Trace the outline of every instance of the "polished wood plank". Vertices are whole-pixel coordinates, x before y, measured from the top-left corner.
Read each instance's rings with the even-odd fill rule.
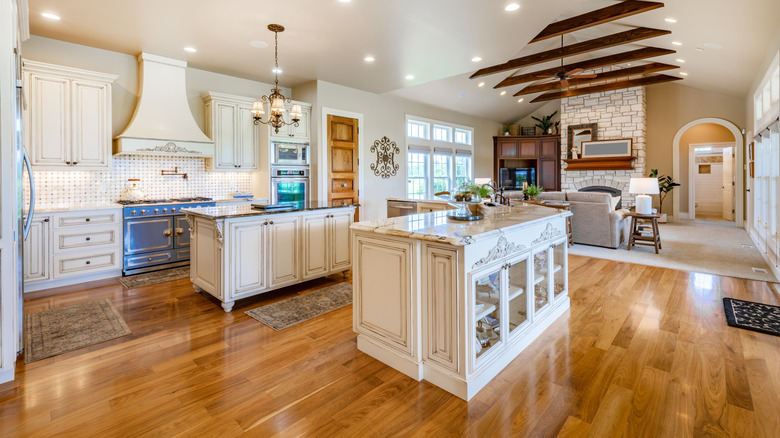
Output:
[[[16,381],[0,385],[0,428],[5,436],[465,436],[691,436],[706,435],[775,437],[780,429],[780,337],[727,327],[720,302],[726,296],[780,305],[780,294],[773,284],[570,255],[571,308],[468,403],[424,381],[418,383],[357,350],[350,306],[278,332],[248,317],[243,311],[344,281],[340,276],[306,283],[237,302],[234,312],[225,313],[212,298],[194,292],[188,279],[126,291],[119,285],[104,285],[75,292],[38,298],[25,303],[26,313],[98,298],[110,298],[133,331],[131,335],[29,364],[19,361]]]
[[[595,85],[570,89],[558,92],[546,93],[535,98],[530,102],[538,102],[558,99],[566,97],[571,97],[600,92],[627,88],[650,85],[668,82],[682,80],[682,77],[671,76],[663,74],[651,76],[641,78],[624,80],[606,84]]]

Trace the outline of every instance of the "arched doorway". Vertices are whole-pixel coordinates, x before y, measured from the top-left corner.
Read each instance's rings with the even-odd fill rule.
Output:
[[[743,155],[744,141],[742,134],[737,126],[727,120],[716,118],[702,118],[690,122],[679,129],[676,134],[673,141],[673,177],[676,181],[680,181],[681,176],[680,159],[680,145],[683,135],[692,127],[703,124],[710,124],[719,125],[727,129],[733,134],[736,150],[734,167],[735,177],[735,201],[734,205],[736,226],[743,227],[744,218],[743,215],[744,194],[743,181],[743,167],[744,159]],[[681,196],[675,194],[673,201],[673,213],[675,220],[680,220],[680,202]]]

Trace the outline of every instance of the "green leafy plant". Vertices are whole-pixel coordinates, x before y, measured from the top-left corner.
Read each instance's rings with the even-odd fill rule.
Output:
[[[557,113],[557,110],[550,115],[540,118],[533,116],[531,117],[538,122],[535,126],[540,128],[545,134],[549,128],[553,126],[552,119]]]
[[[478,193],[481,199],[483,199],[493,194],[493,188],[486,184],[481,185],[471,181],[468,184],[469,191],[472,193]]]
[[[538,195],[545,190],[544,189],[544,188],[539,186],[533,185],[528,185],[522,192],[530,197],[534,197]]]
[[[659,186],[659,213],[663,213],[663,207],[662,209],[663,202],[668,193],[672,191],[676,187],[680,186],[680,184],[674,181],[671,176],[658,175],[658,169],[652,169],[649,177],[653,178],[657,178]]]

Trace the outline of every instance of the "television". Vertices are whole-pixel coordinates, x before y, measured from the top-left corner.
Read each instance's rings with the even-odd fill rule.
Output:
[[[499,178],[500,186],[509,190],[519,190],[523,189],[523,184],[524,182],[530,185],[536,185],[536,173],[535,168],[531,167],[525,168],[500,168]]]

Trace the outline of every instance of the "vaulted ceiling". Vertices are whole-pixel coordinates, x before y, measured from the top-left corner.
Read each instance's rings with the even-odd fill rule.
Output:
[[[528,103],[535,95],[512,97],[528,83],[499,89],[492,88],[513,71],[473,80],[468,79],[478,69],[560,47],[559,37],[528,44],[547,24],[617,3],[609,0],[519,0],[520,9],[508,13],[504,8],[510,1],[438,0],[352,0],[348,2],[337,0],[235,0],[219,2],[211,0],[139,0],[120,2],[100,0],[29,0],[31,34],[134,55],[142,51],[187,60],[191,67],[272,83],[273,34],[265,28],[270,23],[283,24],[287,30],[279,36],[280,85],[292,87],[315,78],[371,92],[392,94],[500,122],[513,122],[541,105]],[[777,0],[674,0],[655,10],[564,35],[564,44],[570,45],[641,27],[670,30],[671,34],[565,58],[568,64],[649,46],[677,51],[621,68],[659,62],[683,67],[665,74],[687,73],[683,85],[744,97],[777,29],[780,4]],[[518,74],[559,66],[561,61],[551,60],[514,71]],[[57,13],[62,19],[55,22],[40,16],[45,12]],[[260,49],[249,45],[250,41],[263,41],[270,46]],[[198,49],[195,54],[183,51],[188,46]],[[368,56],[375,58],[373,62],[363,61]]]

